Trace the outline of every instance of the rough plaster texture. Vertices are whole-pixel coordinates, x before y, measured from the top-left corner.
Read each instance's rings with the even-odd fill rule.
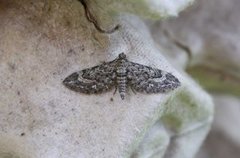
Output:
[[[217,117],[214,122],[213,127],[216,131],[219,131],[227,135],[228,135],[229,139],[237,146],[240,147],[240,137],[239,133],[240,121],[240,115],[239,117],[240,111],[240,99],[233,96],[225,95],[216,95],[215,94],[214,99],[215,104],[219,105],[217,109],[216,107],[216,115]],[[226,116],[227,117],[222,117],[222,116]]]
[[[116,20],[122,27],[112,34],[101,34],[86,19],[83,8],[77,1],[50,1],[46,4],[42,1],[37,1],[33,3],[26,1],[19,2],[11,1],[0,1],[1,10],[0,15],[0,82],[0,157],[23,158],[78,158],[145,157],[190,158],[194,155],[208,132],[212,120],[213,110],[213,104],[209,95],[205,92],[189,77],[182,70],[176,71],[161,54],[162,50],[156,47],[147,28],[141,20],[134,16],[126,15],[119,16]],[[62,80],[71,73],[115,58],[121,52],[125,52],[130,60],[143,64],[159,68],[172,73],[180,79],[182,86],[177,90],[167,94],[148,95],[128,93],[126,98],[123,102],[118,95],[113,95],[113,92],[104,93],[99,95],[84,95],[69,90],[62,85]]]
[[[215,93],[214,97],[214,101],[217,106],[214,120],[212,129],[205,142],[199,153],[197,154],[197,158],[231,158],[238,158],[240,153],[240,137],[239,133],[240,119],[240,99],[236,97],[228,95],[216,95]]]
[[[238,158],[240,154],[239,122],[240,110],[240,102],[239,98],[240,94],[240,68],[239,64],[240,54],[239,44],[240,8],[240,0],[210,0],[198,0],[193,6],[182,13],[177,18],[166,20],[149,25],[151,29],[154,39],[158,45],[166,50],[164,55],[168,58],[169,61],[180,67],[186,67],[191,74],[204,86],[213,93],[216,110],[215,118],[212,129],[201,151],[198,155],[198,158]],[[189,50],[183,48],[181,44],[189,49]]]

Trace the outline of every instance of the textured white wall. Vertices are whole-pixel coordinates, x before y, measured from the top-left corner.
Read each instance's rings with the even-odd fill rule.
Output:
[[[121,25],[120,29],[111,34],[100,33],[86,18],[82,5],[77,1],[37,1],[33,3],[27,1],[1,1],[0,24],[0,124],[0,157],[53,158],[83,158],[138,157],[149,157],[190,158],[196,153],[209,130],[213,115],[213,103],[211,97],[183,71],[183,65],[175,68],[170,63],[163,55],[164,46],[157,46],[144,22],[136,16],[125,14],[115,14],[108,17],[102,16],[107,12],[94,12],[96,8],[102,10],[96,3],[89,3],[91,9],[102,27],[108,29],[117,24]],[[165,94],[158,94],[152,95],[127,93],[126,99],[122,101],[118,95],[113,95],[113,91],[97,95],[85,95],[71,91],[62,85],[62,80],[70,73],[114,59],[120,52],[125,52],[129,60],[161,69],[172,73],[181,80],[182,86],[175,91]],[[182,58],[180,63],[184,63],[186,58]],[[187,6],[190,1],[185,1]]]

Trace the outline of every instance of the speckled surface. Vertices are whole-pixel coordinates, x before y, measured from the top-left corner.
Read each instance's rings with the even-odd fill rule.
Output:
[[[161,50],[156,48],[146,27],[137,17],[128,15],[119,17],[118,22],[122,25],[121,29],[110,35],[98,33],[92,25],[87,22],[80,4],[76,2],[69,5],[68,1],[52,1],[46,4],[39,0],[33,4],[27,1],[19,2],[0,2],[2,9],[0,13],[1,22],[0,27],[0,103],[0,156],[28,158],[98,158],[127,157],[144,157],[141,152],[149,153],[145,157],[163,155],[167,149],[167,153],[183,153],[190,158],[199,147],[209,128],[213,113],[213,106],[211,98],[183,72],[177,72],[165,59],[161,54]],[[150,95],[129,93],[123,102],[118,95],[113,95],[113,91],[97,95],[86,95],[73,92],[63,86],[62,80],[71,73],[115,58],[120,52],[124,52],[128,55],[130,60],[143,64],[160,68],[172,73],[179,78],[183,86],[171,93]],[[170,137],[180,135],[181,141],[176,141],[186,145],[185,149],[171,149],[175,142]],[[156,139],[147,136],[153,128],[160,129],[159,134],[154,134]],[[160,145],[159,147],[145,148],[147,143]],[[198,127],[204,127],[202,132],[194,132]],[[186,152],[186,148],[192,146],[192,152]],[[188,131],[192,131],[194,136],[188,135]],[[171,115],[178,116],[171,120]],[[176,124],[174,119],[182,125]]]

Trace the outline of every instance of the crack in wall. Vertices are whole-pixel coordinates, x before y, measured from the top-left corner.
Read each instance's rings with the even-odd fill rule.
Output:
[[[83,6],[85,11],[85,15],[88,21],[94,24],[95,27],[99,32],[104,33],[110,34],[114,32],[120,28],[120,25],[119,24],[117,25],[113,28],[109,30],[106,30],[102,28],[101,27],[95,17],[93,16],[88,7],[87,4],[86,0],[78,0]]]
[[[192,58],[192,52],[190,48],[186,45],[177,40],[178,39],[173,38],[173,37],[168,30],[164,30],[164,32],[165,36],[169,38],[177,47],[181,49],[185,52],[186,52],[189,60],[193,59]]]

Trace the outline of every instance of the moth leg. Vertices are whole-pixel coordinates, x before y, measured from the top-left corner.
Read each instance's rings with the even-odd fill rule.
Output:
[[[118,88],[116,84],[115,89],[115,90],[113,94],[114,96],[116,93]]]

